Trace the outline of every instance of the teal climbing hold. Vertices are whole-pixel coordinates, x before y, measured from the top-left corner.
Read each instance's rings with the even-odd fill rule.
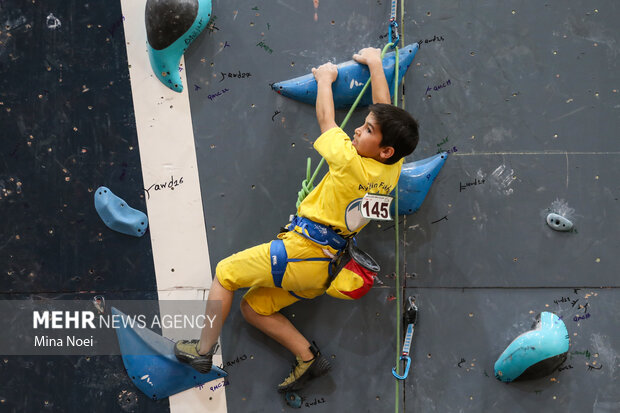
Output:
[[[148,218],[144,213],[128,206],[124,200],[115,195],[106,187],[102,186],[97,189],[95,193],[95,207],[100,217],[103,221],[110,229],[129,235],[140,237],[144,235],[148,226]]]
[[[531,330],[518,336],[504,351],[497,360],[494,367],[496,378],[504,382],[511,382],[517,380],[523,380],[539,378],[550,374],[566,360],[570,342],[567,329],[563,321],[555,314],[548,312],[542,312],[538,316]]]
[[[351,60],[338,65],[338,77],[332,86],[334,103],[336,109],[348,107],[352,105],[362,90],[366,82],[371,77],[367,66]],[[290,98],[313,105],[316,103],[317,85],[312,73],[302,76],[273,84],[272,88],[278,93]],[[399,85],[402,78],[411,64],[420,45],[415,43],[399,49],[398,81]],[[396,61],[395,52],[385,53],[383,60],[383,68],[389,85],[394,84]],[[370,87],[359,102],[359,106],[367,106],[373,102]],[[392,95],[394,89],[390,88],[390,92]]]
[[[183,88],[181,80],[179,65],[181,57],[189,46],[207,26],[211,18],[212,6],[211,0],[147,0],[145,11],[145,20],[147,35],[147,48],[152,69],[159,80],[173,91],[182,92]]]
[[[429,191],[432,184],[444,164],[447,157],[447,153],[443,152],[428,158],[413,162],[408,163],[403,165],[398,185],[399,206],[398,211],[399,215],[407,215],[415,213],[420,207]]]
[[[290,407],[297,408],[301,408],[303,400],[301,396],[297,393],[292,391],[290,392],[285,393],[285,399],[287,403]]]
[[[557,231],[571,231],[573,228],[573,223],[566,218],[558,214],[554,213],[549,213],[546,219],[547,224],[553,229]]]
[[[179,362],[174,355],[174,342],[153,332],[146,328],[132,328],[129,316],[112,306],[112,314],[121,320],[116,331],[124,365],[129,376],[135,385],[150,398],[158,400],[217,379],[228,376],[225,371],[215,366],[206,374],[201,374],[188,365]]]

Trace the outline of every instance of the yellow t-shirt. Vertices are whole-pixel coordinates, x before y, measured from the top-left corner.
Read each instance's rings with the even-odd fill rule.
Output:
[[[360,230],[371,220],[362,217],[360,207],[362,197],[367,193],[382,194],[387,195],[392,191],[398,182],[403,160],[391,165],[384,164],[371,158],[362,157],[357,152],[350,139],[342,129],[334,127],[321,135],[314,143],[314,147],[325,159],[330,169],[319,184],[304,200],[299,206],[297,214],[318,223],[330,226],[345,237]]]

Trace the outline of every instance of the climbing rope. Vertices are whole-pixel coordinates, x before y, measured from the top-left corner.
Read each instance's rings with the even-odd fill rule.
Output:
[[[401,333],[400,329],[401,323],[401,290],[399,266],[400,262],[399,251],[400,251],[399,244],[399,197],[398,199],[399,188],[397,183],[395,187],[394,205],[395,211],[394,217],[395,225],[395,278],[396,302],[396,373],[400,375],[400,341]],[[396,12],[397,0],[392,0],[389,30],[389,34],[396,37],[395,43],[392,36],[390,39],[396,45],[400,39],[398,32],[398,25],[396,22]],[[398,58],[398,48],[396,47],[395,77],[393,99],[393,105],[398,107],[398,71],[399,67]],[[399,413],[400,391],[400,385],[399,380],[395,380],[395,413]],[[403,22],[404,10],[404,2],[401,2],[401,26]],[[404,109],[404,99],[403,101],[402,109]],[[394,29],[394,34],[392,31],[392,26]]]
[[[394,220],[395,222],[395,258],[396,304],[396,373],[400,375],[400,368],[401,304],[400,278],[399,263],[400,259],[399,254],[399,243],[398,184],[395,188],[394,204],[395,208]],[[397,0],[392,0],[388,34],[390,41],[383,49],[381,53],[381,60],[389,47],[395,48],[395,66],[393,100],[393,105],[398,107],[398,100],[399,58],[398,45],[400,38],[396,21],[396,14]],[[311,158],[307,158],[307,168],[306,179],[302,181],[302,187],[298,192],[297,208],[306,197],[314,188],[313,183],[324,163],[326,159],[322,158],[312,175],[311,174]],[[371,82],[369,78],[351,107],[340,126],[343,130],[358,104]],[[399,381],[396,379],[395,412],[398,413],[399,409]],[[401,26],[403,25],[404,7],[404,2],[401,2]],[[404,109],[404,97],[402,103],[402,109]]]

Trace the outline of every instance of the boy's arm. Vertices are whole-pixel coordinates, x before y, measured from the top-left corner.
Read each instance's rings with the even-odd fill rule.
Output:
[[[312,71],[317,83],[316,114],[321,132],[321,134],[337,126],[335,119],[335,112],[333,99],[332,84],[336,79],[338,75],[338,71],[336,65],[329,63],[325,63],[317,68],[313,68]]]
[[[370,73],[373,103],[380,103],[391,104],[391,97],[388,84],[383,69],[380,49],[374,48],[365,48],[353,55],[353,59],[362,64],[366,64],[368,66]]]

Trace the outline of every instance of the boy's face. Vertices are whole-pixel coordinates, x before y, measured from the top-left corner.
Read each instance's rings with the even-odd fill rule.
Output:
[[[367,116],[363,125],[355,129],[354,139],[353,139],[352,143],[360,156],[374,159],[380,162],[384,162],[391,157],[394,152],[394,147],[381,147],[382,139],[382,134],[372,112]]]

